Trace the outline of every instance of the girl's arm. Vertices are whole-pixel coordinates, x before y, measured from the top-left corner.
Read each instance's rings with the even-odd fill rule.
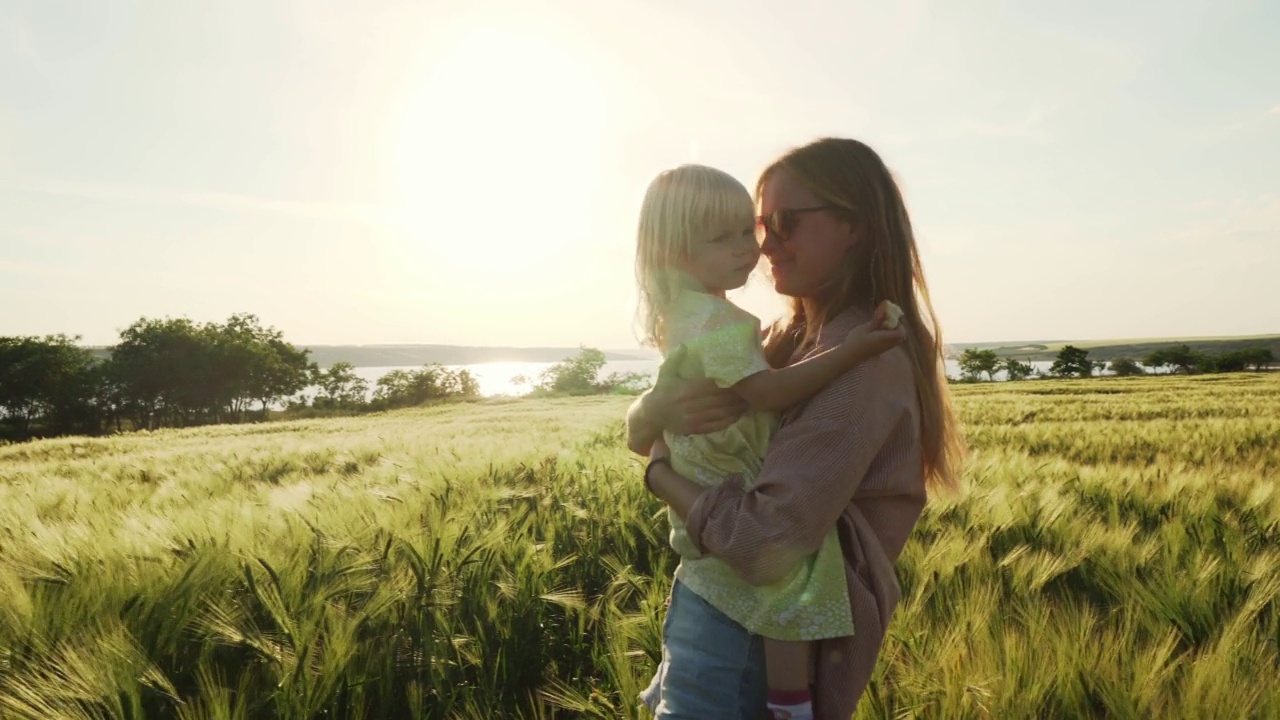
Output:
[[[842,344],[784,368],[761,371],[745,378],[732,386],[733,390],[755,409],[767,411],[781,411],[808,399],[845,371],[897,345],[904,335],[901,330],[885,328],[883,318],[878,314],[872,320],[855,328]]]
[[[846,370],[867,359],[859,349],[847,347],[842,345],[783,368],[761,371],[744,379],[732,386],[732,390],[745,400],[752,408],[765,411],[782,411],[809,398]]]
[[[853,329],[842,344],[786,368],[761,370],[737,381],[728,389],[719,388],[714,380],[684,381],[679,379],[676,370],[685,359],[686,346],[680,345],[662,362],[653,388],[632,404],[627,413],[626,430],[628,449],[645,456],[665,431],[686,435],[706,434],[727,428],[739,419],[749,406],[764,410],[782,410],[809,398],[843,372],[899,344],[905,335],[901,330],[887,328],[885,309],[879,308],[870,321]],[[751,342],[759,353],[758,321],[754,328],[741,338],[743,342]],[[759,365],[768,366],[761,356]],[[732,339],[726,347],[736,347]],[[723,337],[734,338],[734,331]]]

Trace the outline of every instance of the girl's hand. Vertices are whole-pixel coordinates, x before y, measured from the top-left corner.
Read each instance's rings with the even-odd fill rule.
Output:
[[[654,442],[649,454],[649,458],[651,462],[659,458],[669,458],[671,453],[664,440],[660,438]]]
[[[905,338],[905,332],[901,326],[890,329],[886,326],[887,318],[887,307],[882,303],[877,309],[871,320],[854,328],[845,339],[843,346],[858,362],[874,357],[900,344]]]
[[[732,390],[720,388],[711,380],[683,380],[677,377],[676,370],[683,358],[685,350],[679,347],[661,365],[654,386],[641,401],[644,415],[666,431],[683,435],[705,434],[725,429],[738,420],[749,408],[748,404]]]

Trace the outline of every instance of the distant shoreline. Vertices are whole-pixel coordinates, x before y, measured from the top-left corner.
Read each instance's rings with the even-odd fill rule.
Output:
[[[1248,349],[1268,348],[1280,357],[1280,335],[1255,335],[1251,336],[1221,337],[1125,339],[1082,341],[999,342],[987,343],[948,343],[949,356],[958,357],[965,349],[992,350],[1000,357],[1014,358],[1025,361],[1053,361],[1064,346],[1071,345],[1088,351],[1091,359],[1107,361],[1122,357],[1141,361],[1142,357],[1156,350],[1178,345],[1188,345],[1193,351],[1211,354],[1219,354]]]
[[[554,363],[576,356],[582,348],[464,346],[425,344],[374,344],[370,345],[304,345],[298,346],[311,352],[310,358],[324,369],[338,362],[347,362],[356,367],[405,367],[438,364],[451,366],[506,362]],[[947,343],[947,357],[958,357],[965,349],[994,350],[999,357],[1010,357],[1025,361],[1053,361],[1064,346],[1071,345],[1088,350],[1092,359],[1108,361],[1122,356],[1138,360],[1152,351],[1184,343],[1197,352],[1217,354],[1243,349],[1269,348],[1280,357],[1280,334],[1274,335],[1062,341],[1016,341],[965,343]],[[659,354],[652,350],[637,348],[603,350],[606,361],[658,360]],[[90,346],[97,354],[107,355],[107,347]]]
[[[577,356],[581,348],[530,348],[430,345],[309,345],[300,347],[310,351],[312,360],[322,367],[328,367],[338,362],[347,362],[356,367],[401,367],[425,365],[437,363],[450,366],[502,362],[554,363]],[[647,360],[656,358],[657,354],[641,349],[631,350],[603,350],[607,361]]]
[[[533,348],[402,344],[398,345],[311,345],[303,347],[311,351],[311,359],[324,368],[338,362],[348,362],[357,367],[400,367],[438,363],[444,365],[467,365],[498,362],[557,362],[577,355],[581,348]],[[1064,346],[1071,345],[1088,350],[1092,359],[1107,361],[1123,356],[1138,360],[1152,351],[1184,343],[1197,352],[1219,354],[1243,349],[1269,348],[1280,357],[1280,334],[1227,337],[1121,339],[1085,341],[1018,341],[948,344],[948,356],[957,357],[966,349],[994,349],[999,357],[1011,357],[1026,361],[1053,361]],[[603,350],[607,361],[653,360],[660,356],[654,350],[638,349]]]

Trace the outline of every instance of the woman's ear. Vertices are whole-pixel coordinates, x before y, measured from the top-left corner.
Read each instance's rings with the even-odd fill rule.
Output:
[[[857,246],[860,235],[855,225],[852,221],[842,220],[841,223],[844,227],[843,229],[846,240],[846,247],[853,248]]]

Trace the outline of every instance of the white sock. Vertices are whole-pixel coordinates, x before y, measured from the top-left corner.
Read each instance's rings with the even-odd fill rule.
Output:
[[[772,716],[773,720],[814,720],[813,710],[811,701],[798,704],[790,705],[783,705],[772,703],[768,703],[768,708]]]

